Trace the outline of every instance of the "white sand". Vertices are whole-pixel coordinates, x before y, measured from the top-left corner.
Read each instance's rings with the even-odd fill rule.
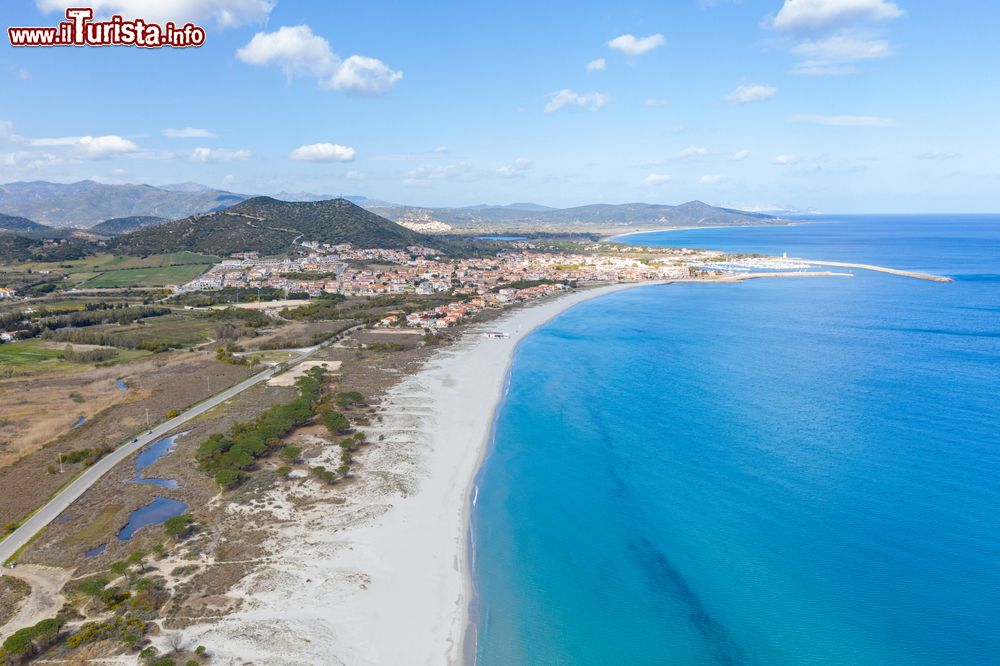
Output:
[[[342,363],[341,361],[326,360],[324,361],[303,361],[284,373],[272,377],[265,382],[271,386],[294,386],[296,380],[305,375],[311,369],[317,367],[321,367],[331,372],[338,371]]]
[[[279,526],[270,542],[272,557],[233,592],[247,600],[240,611],[220,621],[184,631],[190,641],[208,646],[214,663],[391,665],[461,664],[471,588],[467,567],[469,502],[473,479],[484,455],[494,416],[516,344],[529,332],[578,302],[635,285],[615,285],[571,294],[517,310],[496,321],[470,330],[459,342],[435,355],[420,372],[401,381],[382,404],[383,423],[369,430],[369,441],[385,434],[385,440],[364,449],[356,481],[350,488],[320,487],[311,479],[271,493],[272,511]],[[311,507],[294,508],[288,501],[288,493],[317,500]],[[488,338],[480,334],[487,329],[508,332],[507,338]],[[332,496],[344,497],[342,505],[324,501]]]

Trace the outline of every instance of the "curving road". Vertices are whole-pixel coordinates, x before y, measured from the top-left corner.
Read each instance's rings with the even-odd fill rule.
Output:
[[[280,366],[273,366],[217,394],[123,445],[116,449],[83,472],[19,527],[0,543],[0,562],[5,563],[101,478],[123,460],[143,447],[170,433],[194,418],[214,408],[244,391],[269,378],[279,371]],[[330,340],[319,345],[299,350],[301,354],[281,364],[286,367],[298,364],[319,349],[332,343],[360,327],[351,327]]]

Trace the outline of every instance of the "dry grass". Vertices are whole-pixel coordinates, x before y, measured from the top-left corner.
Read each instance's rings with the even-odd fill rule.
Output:
[[[6,624],[17,612],[20,606],[29,595],[31,590],[30,585],[26,582],[19,579],[7,576],[0,576],[0,627]]]
[[[116,523],[116,519],[123,507],[119,504],[113,504],[103,507],[94,519],[86,526],[65,539],[62,543],[67,547],[94,547],[107,541]]]

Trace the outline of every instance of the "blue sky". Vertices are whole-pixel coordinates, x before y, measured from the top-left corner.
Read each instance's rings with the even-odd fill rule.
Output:
[[[32,180],[170,183],[193,181],[239,192],[357,194],[421,206],[531,201],[558,206],[635,201],[678,203],[692,199],[753,209],[788,208],[840,212],[1000,212],[1000,89],[990,83],[999,62],[993,30],[1000,16],[997,3],[918,0],[681,0],[649,2],[318,2],[287,0],[94,0],[97,13],[199,22],[209,31],[205,46],[195,49],[78,48],[13,49],[4,36],[0,50],[0,182]],[[56,25],[65,7],[56,0],[5,1],[2,27]]]

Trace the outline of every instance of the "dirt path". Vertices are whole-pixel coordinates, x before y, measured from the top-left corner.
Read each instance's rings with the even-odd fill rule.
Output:
[[[16,615],[6,624],[0,628],[0,641],[18,630],[35,624],[42,620],[55,616],[66,600],[60,591],[71,578],[74,570],[25,564],[12,569],[7,568],[3,570],[4,575],[23,580],[31,586],[31,592]]]

